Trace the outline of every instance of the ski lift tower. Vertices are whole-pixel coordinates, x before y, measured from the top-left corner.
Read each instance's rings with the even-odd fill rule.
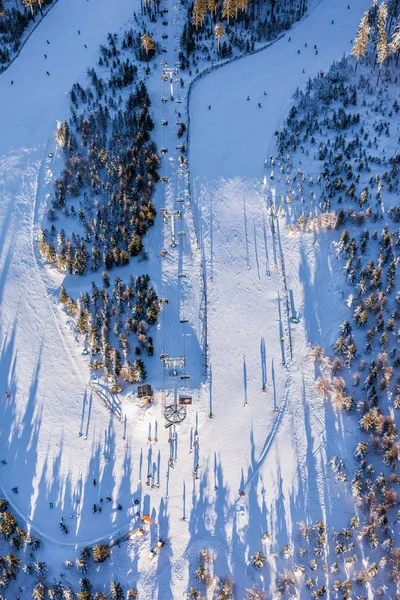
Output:
[[[173,76],[177,76],[179,71],[175,68],[171,68],[165,67],[167,68],[163,68],[163,74],[166,78],[167,77],[169,76],[170,82],[170,93],[171,101],[173,98]]]
[[[182,211],[180,210],[172,211],[174,210],[161,209],[160,211],[163,217],[164,222],[166,225],[170,219],[171,221],[171,238],[172,236],[171,245],[174,248],[177,244],[175,236],[175,220],[180,220],[182,215]]]
[[[171,368],[170,375],[177,376],[178,374],[177,368],[183,369],[185,366],[185,357],[172,357],[167,354],[160,354],[160,358],[163,362],[165,368]]]

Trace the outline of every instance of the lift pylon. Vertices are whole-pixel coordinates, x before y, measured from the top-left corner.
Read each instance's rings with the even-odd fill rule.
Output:
[[[183,211],[179,210],[174,211],[165,209],[161,209],[161,213],[163,217],[164,222],[166,225],[170,219],[171,223],[171,244],[174,248],[177,245],[175,235],[175,220],[180,220],[182,216],[182,212]]]
[[[161,353],[160,358],[163,362],[164,366],[164,368],[172,368],[172,370],[170,374],[173,376],[177,376],[178,374],[177,368],[179,368],[183,369],[185,366],[185,357],[171,357],[170,355],[166,354],[162,354]]]
[[[163,74],[164,78],[169,76],[170,84],[170,96],[172,100],[174,96],[173,93],[173,76],[177,76],[179,71],[175,68],[170,68],[166,67],[168,68],[163,68]]]

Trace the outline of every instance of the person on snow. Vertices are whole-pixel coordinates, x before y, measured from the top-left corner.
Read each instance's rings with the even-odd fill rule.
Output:
[[[258,106],[260,109],[261,107],[261,105],[259,101]]]
[[[250,97],[248,95],[246,100],[249,101],[250,101]]]
[[[118,504],[117,507],[118,510],[122,510],[122,505],[120,504]]]
[[[208,110],[211,110],[211,105],[209,105],[208,108]]]
[[[19,493],[18,488],[19,487],[15,487],[13,488],[12,489],[13,493],[17,494]]]
[[[47,70],[46,72],[49,77],[50,75],[50,74]]]
[[[13,79],[12,81],[11,79],[11,85],[15,84],[14,83]],[[6,394],[7,398],[9,395],[7,392]]]
[[[44,58],[47,59],[47,55],[45,54],[44,53]]]
[[[49,40],[46,40],[46,42],[49,46],[50,44]]]
[[[78,28],[78,33],[80,36],[81,33],[79,29]]]

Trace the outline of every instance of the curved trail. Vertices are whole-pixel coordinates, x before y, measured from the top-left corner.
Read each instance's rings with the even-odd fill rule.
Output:
[[[117,444],[115,426],[120,432],[118,442],[122,458],[125,454],[121,427],[110,422],[109,414],[99,404],[94,424],[89,422],[91,402],[86,393],[87,368],[81,360],[79,349],[71,348],[53,312],[53,298],[44,287],[35,254],[35,224],[41,189],[42,172],[51,167],[44,158],[49,137],[55,129],[56,119],[68,115],[70,98],[66,94],[74,82],[86,75],[86,68],[95,64],[100,44],[105,42],[108,32],[117,30],[121,24],[127,22],[135,7],[130,0],[118,0],[109,11],[109,3],[104,0],[95,3],[81,0],[57,3],[38,26],[27,41],[18,57],[0,77],[0,98],[3,109],[0,116],[0,194],[2,198],[0,209],[0,288],[1,310],[0,409],[2,421],[0,453],[8,464],[0,473],[2,487],[7,491],[18,485],[19,494],[13,498],[16,509],[42,532],[57,526],[60,512],[75,513],[75,500],[90,492],[91,474],[108,468],[100,460],[103,451],[105,431],[109,444]],[[99,523],[98,536],[107,535],[119,525],[122,515],[112,524],[106,518]],[[77,434],[83,418],[92,431],[91,441],[85,443]],[[77,539],[94,537],[84,523],[76,522]],[[116,484],[111,472],[105,479],[113,490]],[[47,503],[51,500],[58,509],[49,513]],[[11,395],[9,402],[3,398],[7,389]]]

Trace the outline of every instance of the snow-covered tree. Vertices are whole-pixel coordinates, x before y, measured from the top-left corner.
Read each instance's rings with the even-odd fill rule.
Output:
[[[220,38],[224,36],[225,36],[226,33],[224,27],[219,23],[218,22],[215,26],[214,35],[217,40],[217,51],[219,55],[220,47]]]
[[[384,1],[379,8],[378,19],[378,37],[376,50],[377,52],[377,61],[379,65],[379,71],[377,84],[379,80],[383,64],[389,58],[390,54],[388,44],[387,36],[386,27],[388,12],[387,5]]]
[[[155,49],[155,44],[153,40],[149,34],[144,34],[141,38],[142,45],[144,49],[146,52],[147,62],[149,58],[149,52]]]
[[[193,23],[197,31],[198,29],[203,23],[207,7],[206,0],[195,0],[193,7],[192,15]]]
[[[389,45],[389,49],[392,54],[396,55],[396,66],[397,66],[400,54],[400,22],[399,22],[396,27],[392,35],[391,41]]]
[[[231,19],[235,16],[236,12],[236,7],[237,1],[235,0],[224,0],[222,14],[222,18],[228,19],[227,20],[229,26],[230,19]]]
[[[370,26],[368,18],[368,11],[363,14],[360,24],[355,40],[354,45],[351,52],[353,56],[355,56],[357,60],[356,65],[356,70],[358,65],[359,60],[364,57],[368,46],[370,34]]]
[[[207,8],[210,12],[212,14],[215,16],[219,5],[219,0],[207,0]]]

